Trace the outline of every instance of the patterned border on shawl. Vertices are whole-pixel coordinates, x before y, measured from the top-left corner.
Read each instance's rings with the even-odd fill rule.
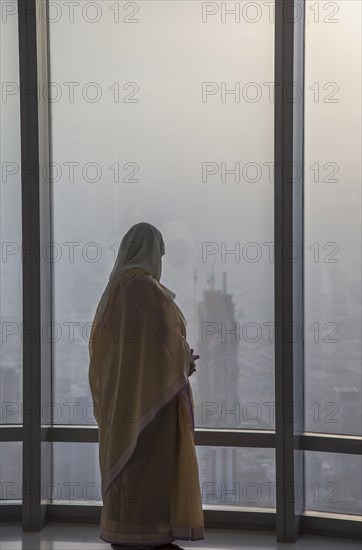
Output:
[[[180,393],[180,395],[181,399],[185,402],[190,424],[192,426],[192,430],[194,439],[195,441],[195,431],[194,418],[193,407],[190,393],[191,389],[189,381],[182,389]]]
[[[204,527],[183,527],[179,526],[175,527],[171,526],[170,530],[166,533],[133,534],[120,534],[109,532],[102,528],[100,531],[100,538],[106,542],[116,544],[133,544],[137,545],[148,544],[166,544],[176,540],[190,540],[195,541],[204,539]]]
[[[135,449],[140,432],[150,423],[161,409],[164,406],[170,402],[182,390],[189,384],[188,379],[185,383],[185,377],[183,374],[179,379],[174,382],[167,391],[162,394],[154,404],[140,420],[138,432],[130,444],[119,459],[114,464],[110,469],[102,485],[102,498],[104,500],[107,493],[115,480],[121,473],[130,459]]]

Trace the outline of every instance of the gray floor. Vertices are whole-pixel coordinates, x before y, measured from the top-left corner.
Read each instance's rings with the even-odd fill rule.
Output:
[[[47,525],[40,533],[23,533],[19,524],[1,524],[0,529],[0,550],[110,550],[110,545],[103,542],[99,539],[99,529],[97,525],[55,523]],[[179,545],[188,550],[302,550],[350,550],[354,549],[362,550],[360,541],[317,537],[304,535],[300,537],[297,543],[293,544],[276,543],[274,533],[257,533],[249,531],[223,530],[213,530],[205,529],[205,541],[191,542],[176,541]]]

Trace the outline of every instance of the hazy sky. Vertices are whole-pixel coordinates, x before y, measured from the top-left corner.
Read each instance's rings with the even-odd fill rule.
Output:
[[[244,2],[227,2],[223,5],[240,7],[240,21],[224,13],[221,3],[197,1],[139,1],[115,12],[116,2],[103,0],[85,11],[74,1],[74,12],[60,0],[51,10],[50,49],[52,92],[52,159],[54,163],[53,202],[54,240],[62,247],[63,257],[55,266],[55,316],[71,316],[74,306],[91,315],[114,262],[114,245],[134,222],[150,221],[163,232],[166,244],[162,281],[176,292],[178,303],[192,317],[194,294],[193,270],[198,272],[198,298],[206,287],[213,261],[217,287],[221,288],[221,272],[228,272],[228,291],[234,295],[238,314],[245,320],[273,320],[274,265],[270,260],[270,244],[273,240],[273,170],[274,103],[271,89],[274,78],[274,27],[269,4],[259,1],[260,10],[243,12]],[[353,321],[333,358],[320,349],[320,362],[337,367],[352,348],[350,384],[361,383],[357,362],[359,354],[361,183],[360,149],[361,145],[360,108],[361,74],[360,28],[361,3],[355,0],[306,2],[305,163],[306,321]],[[20,174],[1,184],[1,239],[20,240]],[[16,94],[0,106],[2,118],[1,161],[19,161],[19,123],[18,98]],[[1,80],[16,82],[17,18],[9,15],[1,28]],[[21,268],[19,257],[1,267],[7,296],[15,296],[2,305],[2,315],[20,301]],[[82,294],[75,304],[69,289],[78,274],[95,284],[86,300]],[[102,258],[97,263],[87,262],[79,252],[89,242],[97,242],[102,249]],[[65,241],[79,243],[75,263],[70,263]],[[337,264],[326,261],[333,248],[323,248],[329,243],[337,243]],[[202,257],[204,243],[214,243],[215,254]],[[315,242],[320,248],[320,261],[314,263]],[[307,345],[307,369],[313,367]],[[235,168],[240,181],[235,181],[235,174],[224,172]],[[338,178],[337,182],[322,181],[328,176]],[[92,184],[96,168],[102,172]],[[222,253],[234,249],[239,256]],[[317,169],[320,182],[313,181]],[[257,251],[259,261],[251,261]],[[75,169],[72,177],[69,162]]]

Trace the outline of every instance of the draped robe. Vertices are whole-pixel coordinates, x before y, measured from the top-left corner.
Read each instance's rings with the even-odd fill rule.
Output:
[[[186,338],[186,323],[181,311],[163,286],[146,269],[134,268],[125,271],[113,284],[105,309],[101,314],[98,306],[93,323],[89,344],[89,382],[93,400],[93,412],[98,425],[101,486],[103,503],[99,536],[105,541],[118,544],[163,544],[177,539],[199,540],[204,538],[204,523],[194,436],[194,403],[188,376],[191,354]]]

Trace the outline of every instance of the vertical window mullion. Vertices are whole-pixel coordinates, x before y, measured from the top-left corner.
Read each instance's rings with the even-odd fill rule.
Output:
[[[275,373],[276,429],[277,531],[277,540],[283,542],[295,542],[299,533],[299,519],[302,512],[304,499],[303,468],[303,454],[299,449],[298,436],[303,430],[303,223],[303,88],[304,4],[301,0],[287,0],[276,3],[275,46],[275,193],[274,199],[275,239]]]
[[[46,33],[47,23],[42,4],[34,0],[18,0],[19,46],[21,145],[22,179],[22,244],[23,280],[23,477],[23,531],[40,531],[45,524],[46,506],[42,501],[46,496],[43,490],[50,481],[50,454],[51,443],[44,441],[43,426],[49,423],[47,416],[51,399],[50,387],[51,365],[51,343],[46,331],[50,321],[50,263],[44,252],[50,241],[49,186],[44,178],[45,168],[49,161],[48,122],[48,104],[45,96],[42,92],[47,82],[47,52]]]

